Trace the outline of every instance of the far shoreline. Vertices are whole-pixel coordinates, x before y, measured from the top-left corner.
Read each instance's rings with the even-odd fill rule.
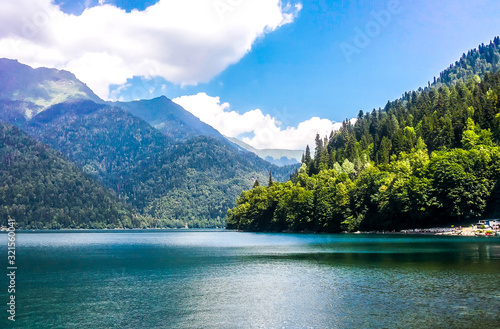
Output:
[[[102,229],[84,228],[71,228],[49,229],[16,229],[15,233],[83,233],[87,232],[100,233],[107,233],[134,232],[138,233],[147,232],[198,232],[207,231],[253,233],[267,233],[290,234],[317,234],[321,235],[326,234],[351,235],[393,235],[402,236],[406,235],[423,236],[444,236],[467,237],[500,237],[500,230],[494,229],[477,229],[472,227],[458,228],[441,228],[419,229],[412,229],[396,231],[361,231],[351,232],[345,231],[333,233],[326,232],[304,231],[283,231],[279,232],[271,231],[248,231],[215,227],[213,228],[116,228],[112,229],[106,228]],[[7,230],[2,229],[0,233],[8,234]]]

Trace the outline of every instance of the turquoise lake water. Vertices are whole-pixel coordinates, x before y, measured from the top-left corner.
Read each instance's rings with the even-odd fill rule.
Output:
[[[203,231],[171,230],[167,231],[118,231],[38,232],[17,234],[16,311],[16,324],[7,321],[8,282],[6,276],[0,281],[0,295],[3,306],[0,328],[270,328],[500,328],[500,239],[432,236],[377,235],[261,234],[209,230]],[[7,236],[3,233],[0,237],[1,265],[7,273]]]

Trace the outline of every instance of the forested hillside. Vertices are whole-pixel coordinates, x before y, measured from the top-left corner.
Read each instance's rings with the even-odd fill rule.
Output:
[[[33,229],[52,228],[112,228],[141,227],[141,218],[134,214],[131,207],[125,205],[110,191],[106,189],[83,173],[77,166],[63,158],[61,154],[34,140],[17,128],[8,124],[0,123],[0,225],[6,225],[9,217],[15,219],[17,228]]]
[[[123,201],[130,204],[148,218],[148,226],[161,227],[184,227],[187,222],[189,226],[205,227],[224,226],[227,209],[233,206],[236,196],[244,189],[250,188],[255,179],[265,179],[271,169],[277,180],[287,180],[294,168],[273,166],[250,153],[239,151],[228,142],[207,136],[199,136],[183,142],[178,142],[164,135],[146,122],[119,108],[87,101],[73,101],[56,105],[44,111],[22,126],[30,135],[61,152],[88,173],[115,191]]]
[[[360,112],[354,126],[347,121],[340,130],[324,138],[317,136],[314,154],[307,148],[302,167],[290,182],[247,190],[237,199],[238,206],[229,211],[228,227],[250,230],[310,230],[321,231],[398,229],[455,223],[469,223],[484,215],[500,216],[500,102],[500,72],[471,76],[464,84],[462,74],[473,63],[479,63],[472,72],[481,72],[483,63],[487,69],[498,68],[499,38],[487,46],[482,46],[458,62],[462,66],[454,65],[440,76],[449,85],[406,93],[403,98],[387,104],[385,108],[366,113]]]
[[[500,37],[496,37],[487,45],[482,44],[477,48],[463,54],[461,58],[440,74],[431,85],[436,88],[443,86],[450,86],[459,82],[466,82],[472,76],[477,75],[482,76],[488,72],[496,73],[500,67]]]

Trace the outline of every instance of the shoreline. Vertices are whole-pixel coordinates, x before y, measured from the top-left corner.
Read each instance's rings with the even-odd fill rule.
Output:
[[[273,232],[264,231],[260,232],[244,231],[216,227],[211,228],[125,228],[105,229],[64,228],[58,229],[16,229],[16,233],[31,233],[44,232],[48,233],[63,232],[119,232],[127,231],[127,232],[150,231],[206,231],[236,232],[259,233],[278,233],[301,234],[352,234],[357,235],[361,234],[372,235],[420,235],[443,236],[481,237],[500,237],[500,229],[478,229],[473,227],[457,228],[438,228],[416,229],[411,229],[396,231],[362,231],[350,232],[344,231],[336,233],[305,231],[299,231],[295,232],[291,231]],[[2,227],[0,234],[9,232]]]
[[[131,231],[190,231],[213,230],[226,230],[225,228],[217,227],[211,228],[115,228],[111,229],[105,228],[101,229],[87,228],[71,228],[49,229],[20,229],[16,228],[16,232],[20,233],[35,232],[61,232],[72,231],[76,232],[89,231],[104,232],[104,231],[108,232]],[[8,231],[1,228],[0,233],[8,233]]]
[[[425,234],[434,235],[457,236],[463,236],[467,237],[476,236],[500,236],[500,230],[497,228],[479,228],[476,226],[469,226],[471,227],[445,228],[435,228],[423,229],[401,230],[401,234]]]

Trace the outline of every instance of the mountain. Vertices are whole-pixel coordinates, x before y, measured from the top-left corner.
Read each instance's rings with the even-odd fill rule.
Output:
[[[274,180],[284,181],[298,168],[294,166],[277,167],[248,152],[236,147],[216,131],[165,97],[142,101],[110,103],[104,102],[70,73],[53,69],[34,69],[11,60],[1,60],[0,67],[3,73],[1,82],[0,120],[17,125],[35,139],[62,153],[64,157],[72,161],[88,175],[114,191],[121,201],[131,206],[143,217],[134,224],[151,227],[184,227],[187,222],[189,226],[205,227],[223,226],[227,210],[233,206],[237,195],[244,189],[251,187],[256,180],[267,182],[271,171]],[[63,222],[62,226],[67,227],[69,223]],[[150,121],[156,128],[144,120]]]
[[[203,122],[180,106],[164,96],[149,100],[142,100],[127,102],[104,102],[91,90],[71,73],[67,71],[47,68],[40,68],[34,69],[15,60],[1,58],[0,64],[0,121],[7,122],[19,126],[30,120],[35,116],[54,105],[77,100],[89,100],[99,104],[105,103],[113,107],[118,107],[124,109],[147,122],[168,137],[177,141],[183,141],[196,136],[211,136],[223,140],[227,139],[216,130]],[[266,154],[269,160],[280,159],[272,154]],[[297,163],[283,158],[287,165]],[[236,149],[246,149],[239,147],[235,144]]]
[[[261,158],[275,165],[279,166],[294,165],[299,163],[305,151],[299,150],[273,149],[256,149],[249,145],[235,138],[225,136],[229,141],[242,148],[257,155]]]
[[[304,230],[337,232],[341,230],[388,230],[456,224],[469,225],[482,217],[497,217],[500,213],[500,73],[498,69],[499,37],[488,46],[481,46],[467,55],[440,75],[439,88],[430,87],[407,93],[400,99],[387,103],[385,108],[366,113],[360,111],[355,125],[346,120],[340,130],[332,133],[325,141],[317,135],[314,156],[306,149],[303,164],[291,181],[269,187],[258,186],[241,194],[237,201],[238,206],[229,211],[228,227],[249,230],[284,230],[299,231]]]
[[[0,62],[0,87],[0,119],[5,122],[10,122],[16,124],[21,124],[54,105],[74,100],[88,100],[98,103],[105,103],[97,95],[71,73],[67,71],[47,68],[40,68],[34,69],[17,61],[3,58]],[[147,122],[167,136],[176,140],[185,140],[194,136],[205,135],[223,139],[224,138],[217,130],[202,122],[196,117],[166,97],[162,96],[154,99],[128,102],[107,102],[108,105],[122,108]]]
[[[119,193],[122,180],[126,178],[127,173],[138,166],[142,166],[146,159],[161,153],[169,147],[173,141],[165,136],[145,122],[122,109],[86,100],[78,100],[54,105],[24,124],[22,128],[34,138],[41,141],[59,151],[73,161],[85,171],[100,180]]]
[[[198,136],[179,143],[161,133],[143,120],[120,108],[84,100],[57,104],[41,113],[28,122],[23,127],[31,136],[60,151],[84,170],[117,192],[121,199],[131,204],[144,215],[149,216],[154,226],[167,226],[175,225],[175,221],[203,226],[223,226],[227,209],[233,205],[235,198],[242,190],[251,186],[255,180],[266,181],[270,169],[277,180],[286,180],[296,167],[276,167],[248,152],[241,152],[237,150],[226,141],[208,136]],[[198,193],[205,197],[194,198]]]
[[[0,62],[0,120],[21,123],[31,118],[53,105],[71,100],[80,99],[87,99],[96,102],[102,102],[102,100],[96,95],[83,83],[76,78],[73,74],[68,71],[44,68],[40,68],[34,69],[17,61],[3,58]]]
[[[19,129],[9,124],[0,123],[0,205],[0,225],[6,225],[9,217],[16,219],[16,228],[32,229],[55,228],[119,228],[141,226],[140,221],[129,206],[124,205],[112,192],[104,188],[85,174],[77,166],[65,159],[62,155],[43,144],[32,139],[25,133]]]
[[[168,137],[177,140],[185,140],[197,136],[210,136],[221,139],[225,139],[217,130],[206,124],[179,105],[164,96],[149,100],[143,100],[128,102],[118,102],[108,103],[111,105],[125,109],[134,115],[144,120]]]
[[[210,136],[218,139],[224,142],[228,139],[238,150],[245,150],[256,154],[263,159],[275,165],[280,166],[299,164],[303,151],[299,150],[281,150],[265,149],[261,150],[255,149],[249,145],[237,139],[224,136],[211,126],[206,124],[189,112],[180,106],[164,96],[149,100],[143,100],[128,102],[108,102],[109,105],[119,107],[128,111],[134,115],[144,120],[168,137],[178,141],[183,141],[198,136]]]
[[[275,179],[286,180],[296,167],[275,167],[252,154],[236,148],[214,129],[204,123],[165,97],[145,101],[109,103],[104,103],[70,73],[51,69],[32,69],[15,61],[1,60],[0,66],[4,74],[0,82],[4,85],[0,103],[0,120],[16,124],[36,139],[59,151],[76,164],[86,173],[115,191],[121,200],[129,204],[146,216],[148,226],[183,226],[187,223],[198,226],[223,226],[226,213],[241,190],[252,186],[255,180],[266,181],[271,170]],[[142,117],[158,127],[157,129],[137,116]],[[25,112],[27,104],[35,111]],[[66,101],[47,106],[60,100]],[[17,76],[25,76],[24,81]]]

